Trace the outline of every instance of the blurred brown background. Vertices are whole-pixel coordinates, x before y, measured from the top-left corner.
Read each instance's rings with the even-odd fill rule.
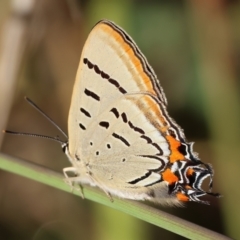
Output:
[[[222,193],[224,197],[219,199],[206,198],[211,202],[210,206],[193,203],[188,203],[185,208],[161,208],[168,212],[236,239],[240,239],[240,211],[239,207],[240,189],[238,182],[240,166],[240,110],[239,106],[240,48],[240,1],[208,0],[147,0],[115,0],[111,1],[101,0],[40,0],[0,0],[0,128],[24,132],[29,132],[55,136],[60,134],[51,124],[25,102],[23,97],[27,95],[67,132],[67,118],[74,80],[83,44],[92,26],[101,19],[108,18],[122,27],[132,36],[155,70],[168,98],[170,115],[184,128],[188,140],[196,142],[194,147],[204,162],[213,164],[215,170],[214,191]],[[68,240],[83,239],[97,240],[138,239],[168,239],[173,240],[183,238],[119,212],[18,176],[0,170],[0,239]],[[39,139],[0,134],[1,152],[17,157],[23,158],[61,172],[63,167],[69,166],[68,160],[57,143]]]

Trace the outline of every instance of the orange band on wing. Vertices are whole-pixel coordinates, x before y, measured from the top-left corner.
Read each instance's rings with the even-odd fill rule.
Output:
[[[132,48],[119,33],[119,32],[110,26],[106,24],[103,24],[101,27],[103,31],[107,32],[108,34],[109,35],[115,39],[115,40],[122,49],[124,49],[124,52],[127,53],[131,63],[132,63],[137,70],[139,77],[139,83],[142,83],[142,85],[146,85],[145,86],[143,90],[148,91],[155,95],[156,95],[155,90],[154,92],[153,86],[151,80],[148,75],[144,72],[143,66],[140,60],[136,55]],[[131,71],[132,67],[131,68],[130,66],[129,71]],[[139,84],[139,88],[141,85],[141,84]],[[137,74],[132,74],[135,75]]]
[[[165,119],[161,116],[163,116],[159,107],[156,103],[156,101],[152,100],[154,99],[147,95],[145,95],[144,98],[144,100],[148,106],[147,106],[149,110],[149,112],[154,112],[156,120],[155,118],[155,120],[156,122],[159,118],[161,122],[160,126],[165,126],[166,124]]]
[[[184,155],[183,154],[179,152],[178,147],[182,146],[180,145],[182,144],[173,137],[169,135],[165,137],[168,141],[170,146],[171,155],[170,156],[170,162],[172,163],[178,160],[180,160],[184,159]]]

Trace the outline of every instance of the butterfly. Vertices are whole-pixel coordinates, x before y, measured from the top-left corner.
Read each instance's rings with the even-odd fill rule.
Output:
[[[207,194],[217,196],[218,194],[211,193],[213,174],[211,165],[203,163],[193,151],[193,143],[188,143],[182,130],[168,114],[167,109],[167,100],[157,77],[146,59],[130,36],[122,29],[111,21],[103,20],[97,23],[90,33],[83,48],[72,96],[71,105],[69,113],[68,124],[69,141],[64,147],[65,152],[73,167],[64,168],[65,177],[70,172],[75,174],[71,181],[98,187],[110,196],[114,195],[123,198],[138,200],[148,200],[158,203],[177,205],[183,201],[192,201],[206,203],[198,198]],[[203,180],[210,177],[209,192],[204,191],[201,187]]]
[[[68,141],[63,143],[62,147],[72,166],[63,169],[66,181],[72,185],[77,184],[82,185],[87,184],[102,189],[109,197],[114,196],[122,198],[137,200],[145,200],[168,205],[180,205],[184,202],[189,201],[209,203],[200,199],[203,195],[221,196],[211,192],[213,180],[213,170],[210,164],[203,163],[193,151],[193,143],[187,142],[183,131],[167,112],[167,99],[154,71],[131,37],[121,28],[109,20],[101,20],[92,29],[87,39],[82,52],[73,91],[68,120]],[[209,178],[209,191],[204,191],[201,186],[205,178]]]

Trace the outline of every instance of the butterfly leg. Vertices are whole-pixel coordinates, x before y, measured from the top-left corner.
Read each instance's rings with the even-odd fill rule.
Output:
[[[81,184],[79,184],[79,187],[76,187],[77,182],[76,181],[80,178],[78,178],[74,167],[66,167],[68,168],[64,168],[63,171],[65,177],[65,181],[69,186],[70,184],[71,190],[72,193],[75,190],[79,191],[82,198],[84,199],[83,188]],[[68,173],[72,173],[77,177],[69,177]]]
[[[109,197],[110,200],[113,204],[114,201],[111,194],[105,190],[104,189],[105,194]]]
[[[107,195],[111,202],[115,202],[114,201],[111,194],[106,190],[102,187],[101,186],[100,181],[99,181],[95,178],[92,176],[92,174],[89,174],[89,178],[90,176],[94,183],[95,182],[96,182],[99,188],[103,190],[106,195]],[[90,173],[90,171],[88,172]]]

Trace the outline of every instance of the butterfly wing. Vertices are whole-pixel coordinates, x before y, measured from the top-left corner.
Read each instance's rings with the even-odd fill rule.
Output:
[[[73,92],[68,122],[69,140],[69,155],[78,175],[84,175],[88,176],[92,185],[96,185],[108,192],[124,197],[136,199],[150,199],[152,194],[164,196],[168,194],[167,185],[174,185],[170,188],[186,195],[185,190],[178,190],[178,182],[182,181],[186,174],[193,174],[194,170],[188,171],[189,166],[186,164],[185,157],[197,164],[202,164],[192,152],[191,144],[185,143],[185,136],[179,127],[168,115],[166,109],[167,102],[163,91],[152,69],[145,58],[131,38],[120,28],[110,21],[102,20],[92,30],[87,40],[82,53]],[[202,180],[206,174],[199,179],[194,179],[193,183],[197,182],[195,188],[199,189]],[[152,190],[157,189],[165,189],[165,194],[160,193]],[[177,177],[172,171],[178,171],[180,176],[184,171],[184,176]],[[184,180],[184,184],[191,182]],[[168,168],[171,163],[172,169]]]

